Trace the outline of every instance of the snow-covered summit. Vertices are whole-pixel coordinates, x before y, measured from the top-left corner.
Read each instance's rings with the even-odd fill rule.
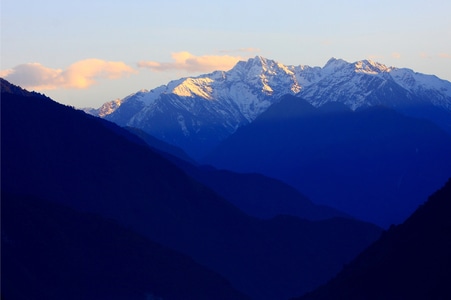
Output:
[[[420,74],[408,69],[392,67],[370,60],[363,60],[351,63],[341,59],[332,58],[322,67],[313,67],[305,65],[286,65],[259,55],[246,61],[241,61],[228,71],[217,71],[195,77],[182,78],[148,91],[142,90],[123,99],[107,105],[103,117],[122,125],[138,127],[164,140],[182,147],[190,154],[199,150],[199,145],[191,149],[183,143],[189,140],[201,139],[207,148],[234,132],[237,128],[252,121],[285,94],[296,95],[305,99],[315,106],[320,106],[328,102],[341,102],[353,109],[377,105],[382,105],[398,108],[420,103],[430,105],[451,113],[451,83],[431,75]],[[214,132],[215,138],[209,135]]]
[[[330,59],[329,59],[322,69],[322,72],[324,75],[328,74],[332,74],[334,73],[342,70],[348,66],[349,66],[349,63],[342,59],[337,59],[333,57]]]
[[[229,109],[237,108],[239,114],[245,117],[247,121],[251,121],[273,103],[266,98],[276,99],[287,93],[296,94],[301,90],[301,86],[298,82],[295,72],[297,68],[290,66],[286,66],[275,61],[258,56],[247,61],[241,61],[236,64],[234,68],[226,72],[219,71],[194,77],[190,77],[172,81],[165,85],[152,90],[145,95],[138,95],[125,98],[123,102],[130,101],[134,96],[136,101],[140,101],[146,106],[152,105],[161,95],[171,95],[180,97],[179,101],[188,102],[193,98],[206,100],[216,102],[215,106],[219,105],[223,102],[232,104]],[[184,107],[186,104],[179,103]]]
[[[303,96],[309,99],[312,94],[318,91],[307,91],[309,87],[321,81],[329,86],[350,81],[362,81],[355,75],[373,75],[385,80],[392,80],[410,92],[432,92],[436,94],[440,94],[442,99],[451,98],[450,82],[440,79],[435,76],[417,73],[412,70],[392,67],[370,60],[363,60],[351,63],[342,59],[332,58],[322,67],[312,67],[304,65],[295,66],[287,65],[259,56],[257,56],[246,61],[239,61],[229,72],[217,71],[207,74],[175,80],[149,91],[143,90],[122,99],[121,103],[132,99],[141,101],[146,105],[150,105],[163,94],[172,94],[180,97],[189,98],[198,97],[206,100],[221,101],[221,98],[228,98],[239,104],[242,113],[249,117],[259,115],[249,111],[259,103],[259,96],[268,96],[279,97],[286,93],[297,94],[303,90]],[[360,89],[358,82],[351,82],[346,85],[349,92]],[[436,104],[449,108],[447,101],[436,101]],[[313,104],[322,104],[325,100],[311,99]],[[350,107],[355,108],[359,107],[359,103],[355,103]],[[113,112],[119,105],[112,105]]]
[[[357,73],[372,74],[374,75],[379,74],[386,72],[391,72],[392,68],[380,63],[372,61],[373,60],[363,60],[355,63],[354,64],[355,70]]]

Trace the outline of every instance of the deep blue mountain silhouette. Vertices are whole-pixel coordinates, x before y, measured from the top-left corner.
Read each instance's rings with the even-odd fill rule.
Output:
[[[81,213],[69,208],[33,197],[2,193],[2,299],[43,299],[47,300],[72,299],[174,299],[206,299],[249,299],[232,288],[231,284],[217,274],[196,263],[192,259],[153,242],[113,221],[91,214]]]
[[[142,139],[143,141],[155,151],[159,153],[169,159],[174,158],[184,161],[188,163],[194,165],[198,164],[184,151],[180,148],[176,146],[172,145],[161,140],[156,138],[140,129],[126,126],[125,129]],[[175,159],[171,161],[177,162]]]
[[[274,179],[258,174],[243,174],[222,170],[196,168],[188,170],[189,174],[211,188],[226,199],[247,213],[260,218],[270,218],[282,214],[295,216],[306,219],[313,220],[317,220],[326,219],[334,217],[343,217],[350,218],[352,217],[331,207],[316,205],[294,188],[278,180]]]
[[[151,147],[173,162],[179,167],[192,177],[210,188],[236,206],[248,214],[260,218],[271,218],[281,214],[291,215],[310,220],[318,220],[336,217],[352,217],[331,207],[316,205],[294,188],[283,182],[257,173],[240,173],[223,170],[218,170],[213,167],[204,165],[199,165],[187,156],[181,149],[168,144],[147,134],[139,129],[128,127],[126,129],[138,135]]]
[[[252,123],[239,129],[215,149],[204,161],[217,167],[240,172],[258,172],[281,180],[294,186],[314,202],[334,207],[358,218],[385,226],[401,222],[411,214],[422,201],[445,181],[451,173],[451,137],[435,125],[428,121],[405,116],[391,109],[383,107],[372,107],[356,111],[352,111],[340,103],[327,103],[317,109],[306,101],[292,96],[287,96],[263,113]]]
[[[382,299],[392,300],[397,299],[451,299],[451,291],[449,285],[451,278],[451,178],[444,187],[432,195],[426,203],[420,207],[401,225],[392,227],[382,235],[380,239],[373,244],[348,265],[332,280],[327,284],[299,299],[306,300],[348,299],[350,300],[365,299],[369,300]]]
[[[7,93],[12,89],[7,82],[2,81],[1,109],[2,181],[2,193],[17,195],[27,195],[34,199],[42,199],[81,213],[95,214],[104,219],[110,219],[146,238],[189,256],[199,263],[226,278],[234,288],[248,295],[253,299],[285,299],[302,294],[325,282],[340,270],[343,264],[349,261],[379,236],[381,230],[374,225],[349,219],[337,218],[313,222],[290,216],[281,216],[268,220],[261,220],[250,217],[208,188],[198,182],[158,153],[152,150],[140,139],[114,124],[66,106],[61,105],[44,96],[26,93]],[[2,273],[2,281],[21,289],[27,289],[23,281],[15,281],[13,275]],[[54,234],[71,235],[71,228],[57,229],[59,222],[47,229]],[[61,257],[71,257],[70,249],[61,244]],[[52,281],[40,288],[52,290]],[[109,276],[100,272],[99,276],[105,276],[98,282],[105,282]],[[2,209],[2,214],[10,214],[8,210]],[[94,251],[98,245],[94,243],[93,248],[87,247]],[[11,259],[3,255],[2,260]],[[126,262],[116,262],[123,266]],[[99,266],[92,264],[93,269]]]

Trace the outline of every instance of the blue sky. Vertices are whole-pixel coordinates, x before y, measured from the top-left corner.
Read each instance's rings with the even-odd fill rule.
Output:
[[[79,107],[98,107],[104,102],[124,97],[141,89],[152,89],[173,79],[206,73],[218,69],[229,70],[236,61],[260,55],[290,65],[323,66],[332,56],[352,62],[364,59],[371,59],[390,66],[409,68],[421,73],[432,74],[451,81],[451,0],[408,1],[400,0],[357,1],[293,0],[264,1],[232,0],[219,2],[199,0],[182,1],[108,0],[72,1],[40,0],[1,0],[1,56],[0,75],[13,83],[44,93],[59,102]]]

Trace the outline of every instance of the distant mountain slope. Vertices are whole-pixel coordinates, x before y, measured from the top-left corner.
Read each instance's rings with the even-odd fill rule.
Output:
[[[159,152],[164,156],[169,154],[168,158],[172,156],[193,164],[198,164],[194,160],[185,153],[181,148],[174,146],[154,137],[140,129],[131,127],[124,127],[126,130],[142,139],[145,143],[158,152]]]
[[[28,196],[20,196],[2,193],[2,299],[70,300],[91,299],[169,299],[177,300],[182,299],[228,299],[249,299],[233,289],[228,281],[185,256],[159,245],[111,220],[88,214]]]
[[[218,170],[210,166],[202,166],[193,161],[180,149],[165,143],[153,137],[138,129],[132,128],[126,128],[126,129],[142,138],[149,146],[161,152],[162,155],[174,163],[183,170],[190,176],[213,190],[218,194],[249,215],[260,218],[272,218],[281,214],[291,215],[310,220],[318,220],[336,217],[352,217],[344,213],[330,207],[316,205],[294,188],[281,181],[260,174],[252,173],[240,173],[223,170]]]
[[[449,285],[451,277],[451,178],[444,187],[432,195],[427,202],[402,224],[391,228],[381,236],[381,238],[367,249],[348,265],[332,280],[327,284],[299,299],[306,300],[349,299],[347,300],[374,299],[451,299],[451,292]]]
[[[211,167],[202,167],[194,168],[191,166],[181,166],[189,175],[212,189],[217,193],[248,214],[257,217],[266,219],[275,217],[278,215],[289,215],[298,217],[309,220],[322,220],[335,217],[353,218],[353,217],[330,207],[318,205],[314,204],[297,190],[284,182],[255,173],[240,173],[223,170],[217,170]]]
[[[402,222],[433,191],[451,174],[451,137],[435,125],[424,120],[407,117],[391,109],[380,107],[375,107],[353,111],[339,103],[330,103],[316,108],[304,100],[293,96],[286,96],[278,103],[272,106],[252,123],[241,128],[218,146],[204,162],[222,168],[240,172],[258,172],[281,180],[297,188],[314,202],[334,207],[359,218],[385,226]]]
[[[391,67],[369,60],[364,60],[350,63],[340,59],[330,59],[324,67],[294,66],[284,65],[273,60],[257,57],[237,63],[235,67],[225,73],[219,71],[191,78],[184,78],[172,81],[150,91],[142,90],[123,99],[106,103],[97,111],[99,115],[120,125],[139,128],[158,138],[182,148],[193,158],[198,159],[238,128],[251,122],[269,107],[278,102],[281,96],[288,94],[300,96],[317,107],[329,102],[340,102],[353,109],[378,105],[383,105],[412,116],[425,118],[438,124],[451,134],[451,82],[439,79],[435,76],[417,73],[408,69]],[[96,111],[86,110],[95,115]]]
[[[143,144],[142,140],[133,140],[127,131],[111,123],[59,104],[47,98],[25,97],[19,94],[1,93],[2,192],[28,195],[60,204],[83,212],[94,213],[118,223],[154,241],[191,257],[197,262],[222,275],[238,290],[248,295],[253,299],[266,300],[286,299],[301,294],[325,282],[358,253],[379,236],[381,230],[372,224],[339,218],[315,222],[284,216],[269,220],[259,220],[248,216],[209,189],[188,176],[173,164]]]

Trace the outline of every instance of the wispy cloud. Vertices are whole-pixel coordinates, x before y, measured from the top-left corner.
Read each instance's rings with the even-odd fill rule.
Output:
[[[30,63],[18,65],[12,69],[4,70],[0,72],[0,76],[14,83],[26,88],[40,90],[48,90],[61,88],[68,89],[82,89],[87,88],[96,83],[100,79],[116,79],[135,72],[133,68],[122,62],[112,61],[106,61],[98,59],[85,59],[77,62],[71,65],[66,69],[54,69],[46,67],[39,63]]]
[[[392,58],[399,59],[401,58],[401,54],[398,52],[393,52],[391,55]]]
[[[216,70],[230,70],[239,60],[243,60],[243,57],[239,56],[223,55],[209,55],[197,56],[187,52],[178,52],[176,53],[172,53],[173,62],[140,61],[138,64],[139,67],[146,68],[157,71],[182,70],[192,72],[208,72]]]
[[[440,53],[439,56],[441,58],[451,59],[451,54],[449,53]]]

